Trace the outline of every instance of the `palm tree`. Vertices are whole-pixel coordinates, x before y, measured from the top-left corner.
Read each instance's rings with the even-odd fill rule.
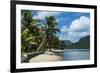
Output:
[[[34,14],[32,14],[33,12],[30,10],[22,10],[21,15],[21,37],[22,49],[24,49],[29,52],[31,52],[29,51],[33,48],[31,47],[35,48],[36,51],[38,51],[44,47],[45,45],[46,48],[50,48],[51,45],[52,47],[55,42],[53,41],[58,41],[57,38],[56,33],[60,30],[56,28],[57,23],[55,17],[53,16],[49,16],[45,18],[45,21],[40,20],[38,19],[34,19],[33,16],[35,13],[34,11]],[[37,26],[40,24],[41,25],[41,23],[45,26]]]
[[[41,21],[43,22],[45,26],[43,30],[44,32],[44,37],[41,44],[40,45],[37,50],[38,51],[45,45],[47,45],[47,48],[51,48],[49,47],[52,46],[53,42],[53,40],[55,40],[56,33],[60,30],[56,28],[57,23],[55,17],[53,16],[48,16],[48,18],[47,16],[45,20],[46,22]]]
[[[57,27],[57,24],[56,19],[52,16],[48,16],[50,17],[46,17],[46,20],[48,25],[47,34],[48,32],[47,36],[47,40],[48,46],[49,49],[54,47],[54,46],[57,36],[56,35],[58,31],[59,33],[59,29],[57,29],[56,25]]]
[[[34,47],[38,46],[37,43],[38,45],[38,41],[35,39],[37,39],[36,36],[40,35],[38,34],[39,30],[38,26],[37,23],[38,25],[38,20],[34,19],[33,18],[33,12],[30,10],[22,10],[21,15],[21,37],[22,49],[26,49],[26,51],[30,52],[32,46],[36,46]]]

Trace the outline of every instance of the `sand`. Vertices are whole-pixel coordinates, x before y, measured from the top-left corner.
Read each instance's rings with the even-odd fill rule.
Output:
[[[32,58],[29,60],[29,63],[38,62],[49,62],[58,61],[62,61],[63,60],[61,56],[59,56],[52,52],[45,52],[45,53]]]

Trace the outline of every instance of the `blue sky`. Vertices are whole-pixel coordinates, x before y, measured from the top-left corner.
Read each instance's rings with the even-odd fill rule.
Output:
[[[79,39],[88,35],[90,35],[90,13],[75,12],[57,12],[43,11],[36,11],[36,13],[33,17],[33,18],[38,19],[45,20],[45,17],[48,16],[54,16],[56,18],[57,24],[58,22],[57,28],[59,28],[61,32],[56,35],[58,36],[60,40],[69,40],[73,42],[77,42]]]

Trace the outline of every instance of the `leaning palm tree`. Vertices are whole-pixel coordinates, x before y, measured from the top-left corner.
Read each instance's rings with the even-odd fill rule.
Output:
[[[56,47],[53,45],[57,45],[54,43],[58,40],[55,38],[57,38],[56,34],[57,34],[58,31],[59,33],[59,29],[57,29],[56,25],[57,27],[57,24],[56,19],[52,16],[46,18],[48,26],[47,34],[48,32],[47,37],[47,41],[49,50],[51,49],[49,48]]]
[[[38,51],[44,47],[45,45],[47,49],[49,46],[50,48],[50,43],[52,46],[53,42],[51,41],[55,40],[55,36],[57,31],[59,31],[56,27],[57,23],[55,18],[53,16],[49,16],[45,18],[45,22],[38,19],[34,19],[33,16],[32,12],[33,13],[31,10],[22,10],[21,17],[21,27],[22,39],[21,43],[22,41],[22,46],[27,49],[28,48],[29,53],[31,49],[31,47],[35,46],[33,47],[37,50],[35,51]],[[38,27],[38,22],[41,26],[41,22],[42,22],[44,26],[41,28],[42,27]]]
[[[55,17],[53,16],[49,16],[45,18],[45,21],[47,22],[44,22],[42,21],[45,26],[43,30],[44,34],[44,36],[42,42],[38,48],[37,51],[39,51],[44,45],[48,45],[47,48],[51,48],[49,47],[54,43],[52,42],[55,38],[56,33],[60,30],[56,28],[57,23]]]

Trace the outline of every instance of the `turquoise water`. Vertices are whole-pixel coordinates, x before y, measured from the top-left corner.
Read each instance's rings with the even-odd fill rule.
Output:
[[[64,61],[73,60],[89,60],[90,58],[90,50],[88,49],[67,49],[63,52],[56,53],[62,57]]]

